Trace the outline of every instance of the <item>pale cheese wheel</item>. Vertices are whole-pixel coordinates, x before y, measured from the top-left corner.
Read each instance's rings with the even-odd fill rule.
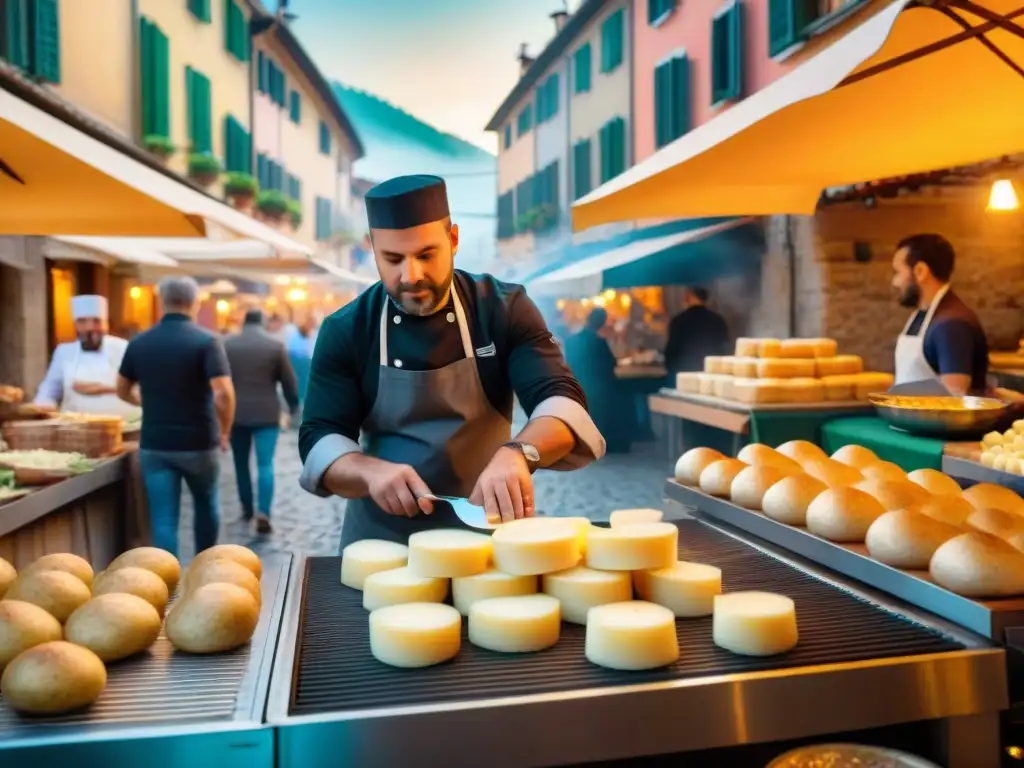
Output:
[[[588,610],[596,606],[611,603],[630,601],[633,595],[633,581],[628,571],[601,571],[582,566],[578,566],[561,572],[544,574],[542,584],[543,592],[559,600],[561,604],[561,615],[563,620],[571,623],[586,624]]]
[[[538,591],[538,580],[536,575],[511,575],[492,568],[480,574],[452,579],[452,591],[453,603],[462,615],[467,616],[472,605],[477,601],[495,598],[531,595]]]
[[[714,597],[722,592],[722,570],[714,566],[680,561],[667,568],[634,572],[634,579],[640,599],[666,607],[678,617],[695,617],[712,615]]]
[[[675,466],[674,477],[678,482],[691,487],[698,487],[701,474],[707,467],[715,462],[726,458],[723,454],[714,449],[705,447],[696,447],[685,452],[678,460]]]
[[[866,465],[860,468],[861,473],[864,475],[865,479],[872,479],[892,481],[907,481],[907,473],[900,467],[894,463],[880,460]]]
[[[738,357],[756,358],[758,356],[760,340],[755,338],[738,337],[736,341],[735,346],[735,355]]]
[[[933,554],[945,542],[962,533],[961,528],[941,522],[914,509],[903,508],[887,512],[873,522],[866,535],[865,543],[870,554],[874,559],[896,568],[916,570],[927,569]]]
[[[977,509],[966,519],[966,525],[973,529],[1005,539],[1018,534],[1024,534],[1024,518],[1009,512],[999,509]]]
[[[803,473],[784,478],[767,490],[762,499],[762,509],[765,514],[775,520],[789,525],[802,526],[806,524],[806,516],[808,507],[815,498],[829,488],[825,483],[807,474]]]
[[[386,571],[382,571],[372,574],[365,579],[363,587],[363,606],[366,610],[371,611],[390,606],[411,603],[439,603],[444,601],[448,592],[448,579],[422,576],[406,567]]]
[[[448,661],[457,655],[461,646],[461,615],[453,606],[437,603],[409,603],[384,607],[373,611],[369,617],[369,629],[371,653],[378,661],[391,666],[403,668],[416,668],[430,666]]]
[[[413,533],[408,540],[409,551],[408,568],[420,576],[439,578],[448,578],[466,576],[484,572],[489,567],[492,553],[492,544],[490,536],[456,528],[443,528]]]
[[[990,483],[979,483],[963,491],[963,497],[969,501],[976,509],[998,509],[1018,515],[1024,516],[1024,499],[1010,489],[1002,486]]]
[[[961,487],[954,479],[943,473],[929,468],[921,468],[907,473],[907,479],[923,488],[931,494],[937,496],[952,496],[959,497],[963,494]]]
[[[836,461],[859,469],[873,463],[880,461],[877,455],[871,450],[855,444],[849,444],[840,448],[833,453],[831,458]]]
[[[681,372],[676,374],[676,380],[675,389],[681,392],[694,393],[699,393],[700,383],[700,374],[697,372]]]
[[[822,481],[831,488],[837,488],[851,486],[861,482],[864,478],[861,472],[856,468],[830,458],[808,461],[804,466],[804,472]]]
[[[746,508],[756,510],[761,510],[764,496],[769,489],[784,478],[793,474],[777,466],[765,464],[761,465],[746,467],[734,478],[730,490],[730,498],[734,503]]]
[[[627,525],[639,523],[661,522],[663,518],[664,514],[661,510],[653,509],[644,508],[640,509],[626,509],[613,511],[610,516],[610,524],[612,528],[621,527]]]
[[[789,473],[793,474],[801,471],[801,466],[794,460],[782,454],[769,446],[757,443],[752,443],[743,447],[737,455],[737,459],[753,466],[764,465],[773,466],[785,470]]]
[[[735,654],[750,656],[769,656],[784,653],[794,648],[798,642],[798,627],[794,601],[785,596],[763,592],[751,591],[722,594],[714,598],[713,619],[713,640],[716,645]]]
[[[479,647],[498,652],[509,653],[526,653],[539,651],[554,646],[560,637],[561,621],[559,600],[548,595],[535,594],[524,596],[498,597],[479,601],[473,604],[469,613],[468,635],[470,642]]]
[[[870,495],[879,501],[886,510],[914,508],[925,502],[930,498],[930,494],[918,485],[906,480],[889,480],[872,477],[864,480],[853,487]]]
[[[802,466],[806,461],[817,460],[828,458],[826,453],[818,446],[808,441],[802,440],[791,440],[777,447],[777,452],[795,461]]]
[[[748,466],[745,462],[735,459],[726,458],[712,463],[705,468],[699,477],[699,486],[702,491],[710,495],[725,498],[730,496],[732,480],[744,469]]]
[[[592,608],[587,616],[585,642],[585,656],[591,663],[611,669],[627,671],[644,670],[667,666],[678,660],[680,654],[674,613],[665,607],[642,601],[629,601],[603,605]]]
[[[975,511],[974,507],[965,499],[961,496],[948,496],[934,495],[917,507],[918,511],[942,522],[960,527],[964,526],[967,520]]]
[[[828,489],[813,500],[807,509],[806,524],[809,531],[831,541],[843,543],[860,543],[864,541],[868,529],[886,510],[879,501],[865,492],[849,487]]]
[[[341,584],[356,590],[362,590],[366,578],[374,573],[400,568],[407,565],[409,555],[407,546],[391,541],[376,539],[364,539],[352,543],[345,547],[342,553],[342,561],[340,575]]]
[[[626,571],[667,567],[675,563],[678,558],[678,527],[670,523],[644,523],[613,529],[594,528],[590,531],[587,542],[586,566],[599,570]]]
[[[955,593],[974,598],[999,598],[1024,594],[1024,553],[999,538],[978,532],[973,532],[960,535],[944,543],[933,555],[929,568],[930,573],[935,582]]]
[[[584,517],[566,517],[560,519],[573,525],[577,533],[577,544],[578,542],[581,558],[585,553],[585,546],[587,534],[592,526],[591,519]]]
[[[492,534],[494,566],[503,572],[515,575],[536,575],[571,568],[579,562],[581,557],[578,541],[578,526],[561,518],[535,518],[516,520],[499,526]]]

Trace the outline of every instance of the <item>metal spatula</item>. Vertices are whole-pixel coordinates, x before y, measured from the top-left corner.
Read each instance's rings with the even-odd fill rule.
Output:
[[[431,495],[423,495],[422,498],[448,503],[452,508],[458,518],[467,526],[478,529],[494,529],[500,524],[500,520],[492,522],[488,517],[485,508],[470,503],[467,498]]]

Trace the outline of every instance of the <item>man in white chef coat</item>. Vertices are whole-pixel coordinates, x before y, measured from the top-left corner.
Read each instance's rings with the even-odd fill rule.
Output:
[[[116,393],[117,375],[128,344],[126,340],[108,335],[108,306],[106,297],[96,295],[81,295],[71,298],[71,308],[78,340],[58,345],[53,354],[50,366],[34,400],[36,405],[57,407],[66,412],[127,416],[138,414],[139,408],[120,399]]]

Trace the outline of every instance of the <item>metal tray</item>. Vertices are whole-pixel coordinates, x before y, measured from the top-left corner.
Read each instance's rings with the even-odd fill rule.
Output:
[[[1024,625],[1024,598],[987,601],[977,601],[955,594],[934,583],[926,571],[905,571],[891,567],[871,558],[863,545],[840,545],[814,535],[804,528],[780,523],[762,514],[682,485],[671,479],[666,482],[665,491],[669,498],[696,510],[698,515],[725,523],[905,601],[944,618],[993,641],[1003,643],[1005,628]]]
[[[969,435],[980,435],[990,430],[1007,412],[1006,404],[996,399],[970,396],[961,397],[923,396],[918,397],[893,394],[870,395],[870,400],[880,417],[889,423],[891,427],[913,434],[937,437],[961,437]],[[941,403],[956,403],[960,408],[941,408]],[[916,406],[905,405],[916,401],[921,404]]]

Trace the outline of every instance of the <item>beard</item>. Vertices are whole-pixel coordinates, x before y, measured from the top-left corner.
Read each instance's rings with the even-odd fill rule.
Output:
[[[437,284],[427,278],[413,283],[399,283],[395,291],[387,290],[388,295],[393,304],[404,313],[416,316],[427,316],[439,311],[446,302],[453,278],[452,272],[442,284]],[[424,298],[416,298],[408,294],[424,290],[428,295]]]
[[[92,352],[98,351],[102,344],[104,334],[99,331],[88,331],[77,334],[83,351]]]
[[[900,292],[898,299],[901,306],[908,308],[918,308],[920,302],[921,294],[920,288],[912,276],[909,283]]]

